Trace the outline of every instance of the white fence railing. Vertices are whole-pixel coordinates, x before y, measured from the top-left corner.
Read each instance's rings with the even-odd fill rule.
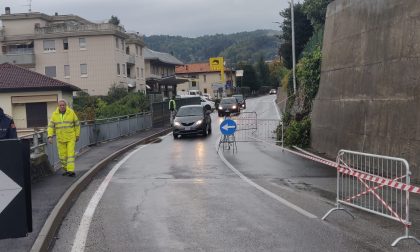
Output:
[[[140,113],[142,114],[137,114],[111,118],[100,119],[90,122],[81,122],[81,130],[79,140],[76,145],[76,153],[79,153],[82,149],[94,144],[107,141],[135,133],[141,130],[152,128],[152,118],[150,113]],[[38,155],[41,153],[47,154],[50,164],[54,167],[58,164],[59,160],[55,138],[52,144],[47,144],[47,131],[45,130],[40,131],[19,137],[21,139],[25,138],[28,139],[32,139],[31,150],[31,155]]]

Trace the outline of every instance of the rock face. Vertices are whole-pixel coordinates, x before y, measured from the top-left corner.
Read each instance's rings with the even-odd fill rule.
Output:
[[[420,0],[336,0],[328,6],[323,45],[323,57],[320,87],[314,103],[312,114],[311,142],[313,148],[330,156],[336,156],[339,148],[404,158],[408,160],[415,179],[420,181]]]

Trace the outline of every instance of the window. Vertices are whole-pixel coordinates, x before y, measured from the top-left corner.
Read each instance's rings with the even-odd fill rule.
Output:
[[[196,87],[196,81],[192,81],[192,87]]]
[[[139,50],[140,52],[140,56],[142,56],[142,48],[141,46]]]
[[[87,64],[80,64],[80,72],[82,77],[86,77],[88,73],[87,70]]]
[[[116,48],[119,48],[119,39],[120,38],[116,37]]]
[[[207,93],[207,88],[204,88],[204,93]]]
[[[82,37],[80,38],[79,39],[79,45],[80,49],[86,49],[86,38]]]
[[[53,51],[57,50],[55,48],[55,40],[44,40],[43,43],[44,51]]]
[[[56,66],[46,66],[45,69],[45,74],[46,76],[55,78],[56,76]]]
[[[126,71],[125,64],[122,64],[122,70],[124,77],[126,75]]]
[[[140,55],[139,54],[139,49],[137,45],[136,46],[136,56]]]
[[[206,82],[206,75],[203,75],[204,82]],[[205,93],[207,93],[206,91]]]
[[[46,102],[39,102],[35,103],[25,103],[26,111],[27,126],[28,128],[39,127],[44,127],[48,125],[48,121],[47,104]]]
[[[136,68],[137,75],[137,79],[138,79],[140,74],[139,71],[139,67]]]
[[[120,75],[120,65],[121,64],[117,63],[117,75]]]
[[[70,66],[68,65],[64,65],[64,76],[65,78],[69,78],[70,76]]]
[[[144,78],[144,70],[145,69],[141,68],[141,78]]]
[[[121,48],[123,51],[125,46],[124,45],[124,40],[122,40],[121,42],[122,46],[121,44]]]
[[[63,40],[63,48],[64,50],[68,50],[68,45],[69,47],[68,43],[68,39],[66,38],[64,39]]]

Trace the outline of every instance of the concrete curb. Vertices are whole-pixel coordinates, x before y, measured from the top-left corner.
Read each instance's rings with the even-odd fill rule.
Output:
[[[149,142],[158,137],[166,134],[172,131],[172,129],[166,129],[164,130],[139,140],[126,146],[110,155],[105,159],[99,162],[75,182],[70,187],[63,195],[49,215],[31,249],[30,252],[48,251],[50,244],[68,211],[81,193],[90,183],[93,177],[115,158],[121,155],[130,149],[140,144]]]

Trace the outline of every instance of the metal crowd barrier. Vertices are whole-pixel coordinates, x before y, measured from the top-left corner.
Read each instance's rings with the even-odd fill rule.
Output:
[[[81,122],[81,130],[79,140],[76,145],[76,153],[80,153],[82,149],[95,144],[115,139],[124,136],[130,135],[142,130],[152,128],[152,120],[151,113],[139,113],[141,114],[136,114],[104,119],[98,119],[94,121],[85,121]],[[59,161],[55,137],[52,144],[47,144],[47,130],[42,130],[37,132],[18,137],[21,139],[25,138],[28,139],[32,139],[31,152],[32,157],[39,155],[43,153],[47,154],[50,164],[54,167],[58,165]]]
[[[325,220],[333,211],[342,210],[354,217],[348,210],[341,206],[346,205],[397,221],[401,223],[405,226],[405,235],[398,238],[391,245],[396,246],[398,242],[404,239],[413,239],[420,245],[420,240],[414,237],[409,235],[409,228],[411,225],[409,218],[410,192],[393,187],[397,181],[410,186],[410,173],[408,162],[404,159],[345,150],[340,150],[337,157],[337,162],[338,166],[337,173],[337,186],[336,207],[328,211],[322,219]],[[383,181],[389,181],[385,184]]]
[[[277,119],[258,119],[256,112],[242,112],[237,116],[233,116],[231,119],[235,121],[237,125],[235,136],[236,142],[255,142],[259,141],[277,144],[281,143],[283,146],[283,124],[281,120]],[[280,135],[281,139],[278,139]]]

